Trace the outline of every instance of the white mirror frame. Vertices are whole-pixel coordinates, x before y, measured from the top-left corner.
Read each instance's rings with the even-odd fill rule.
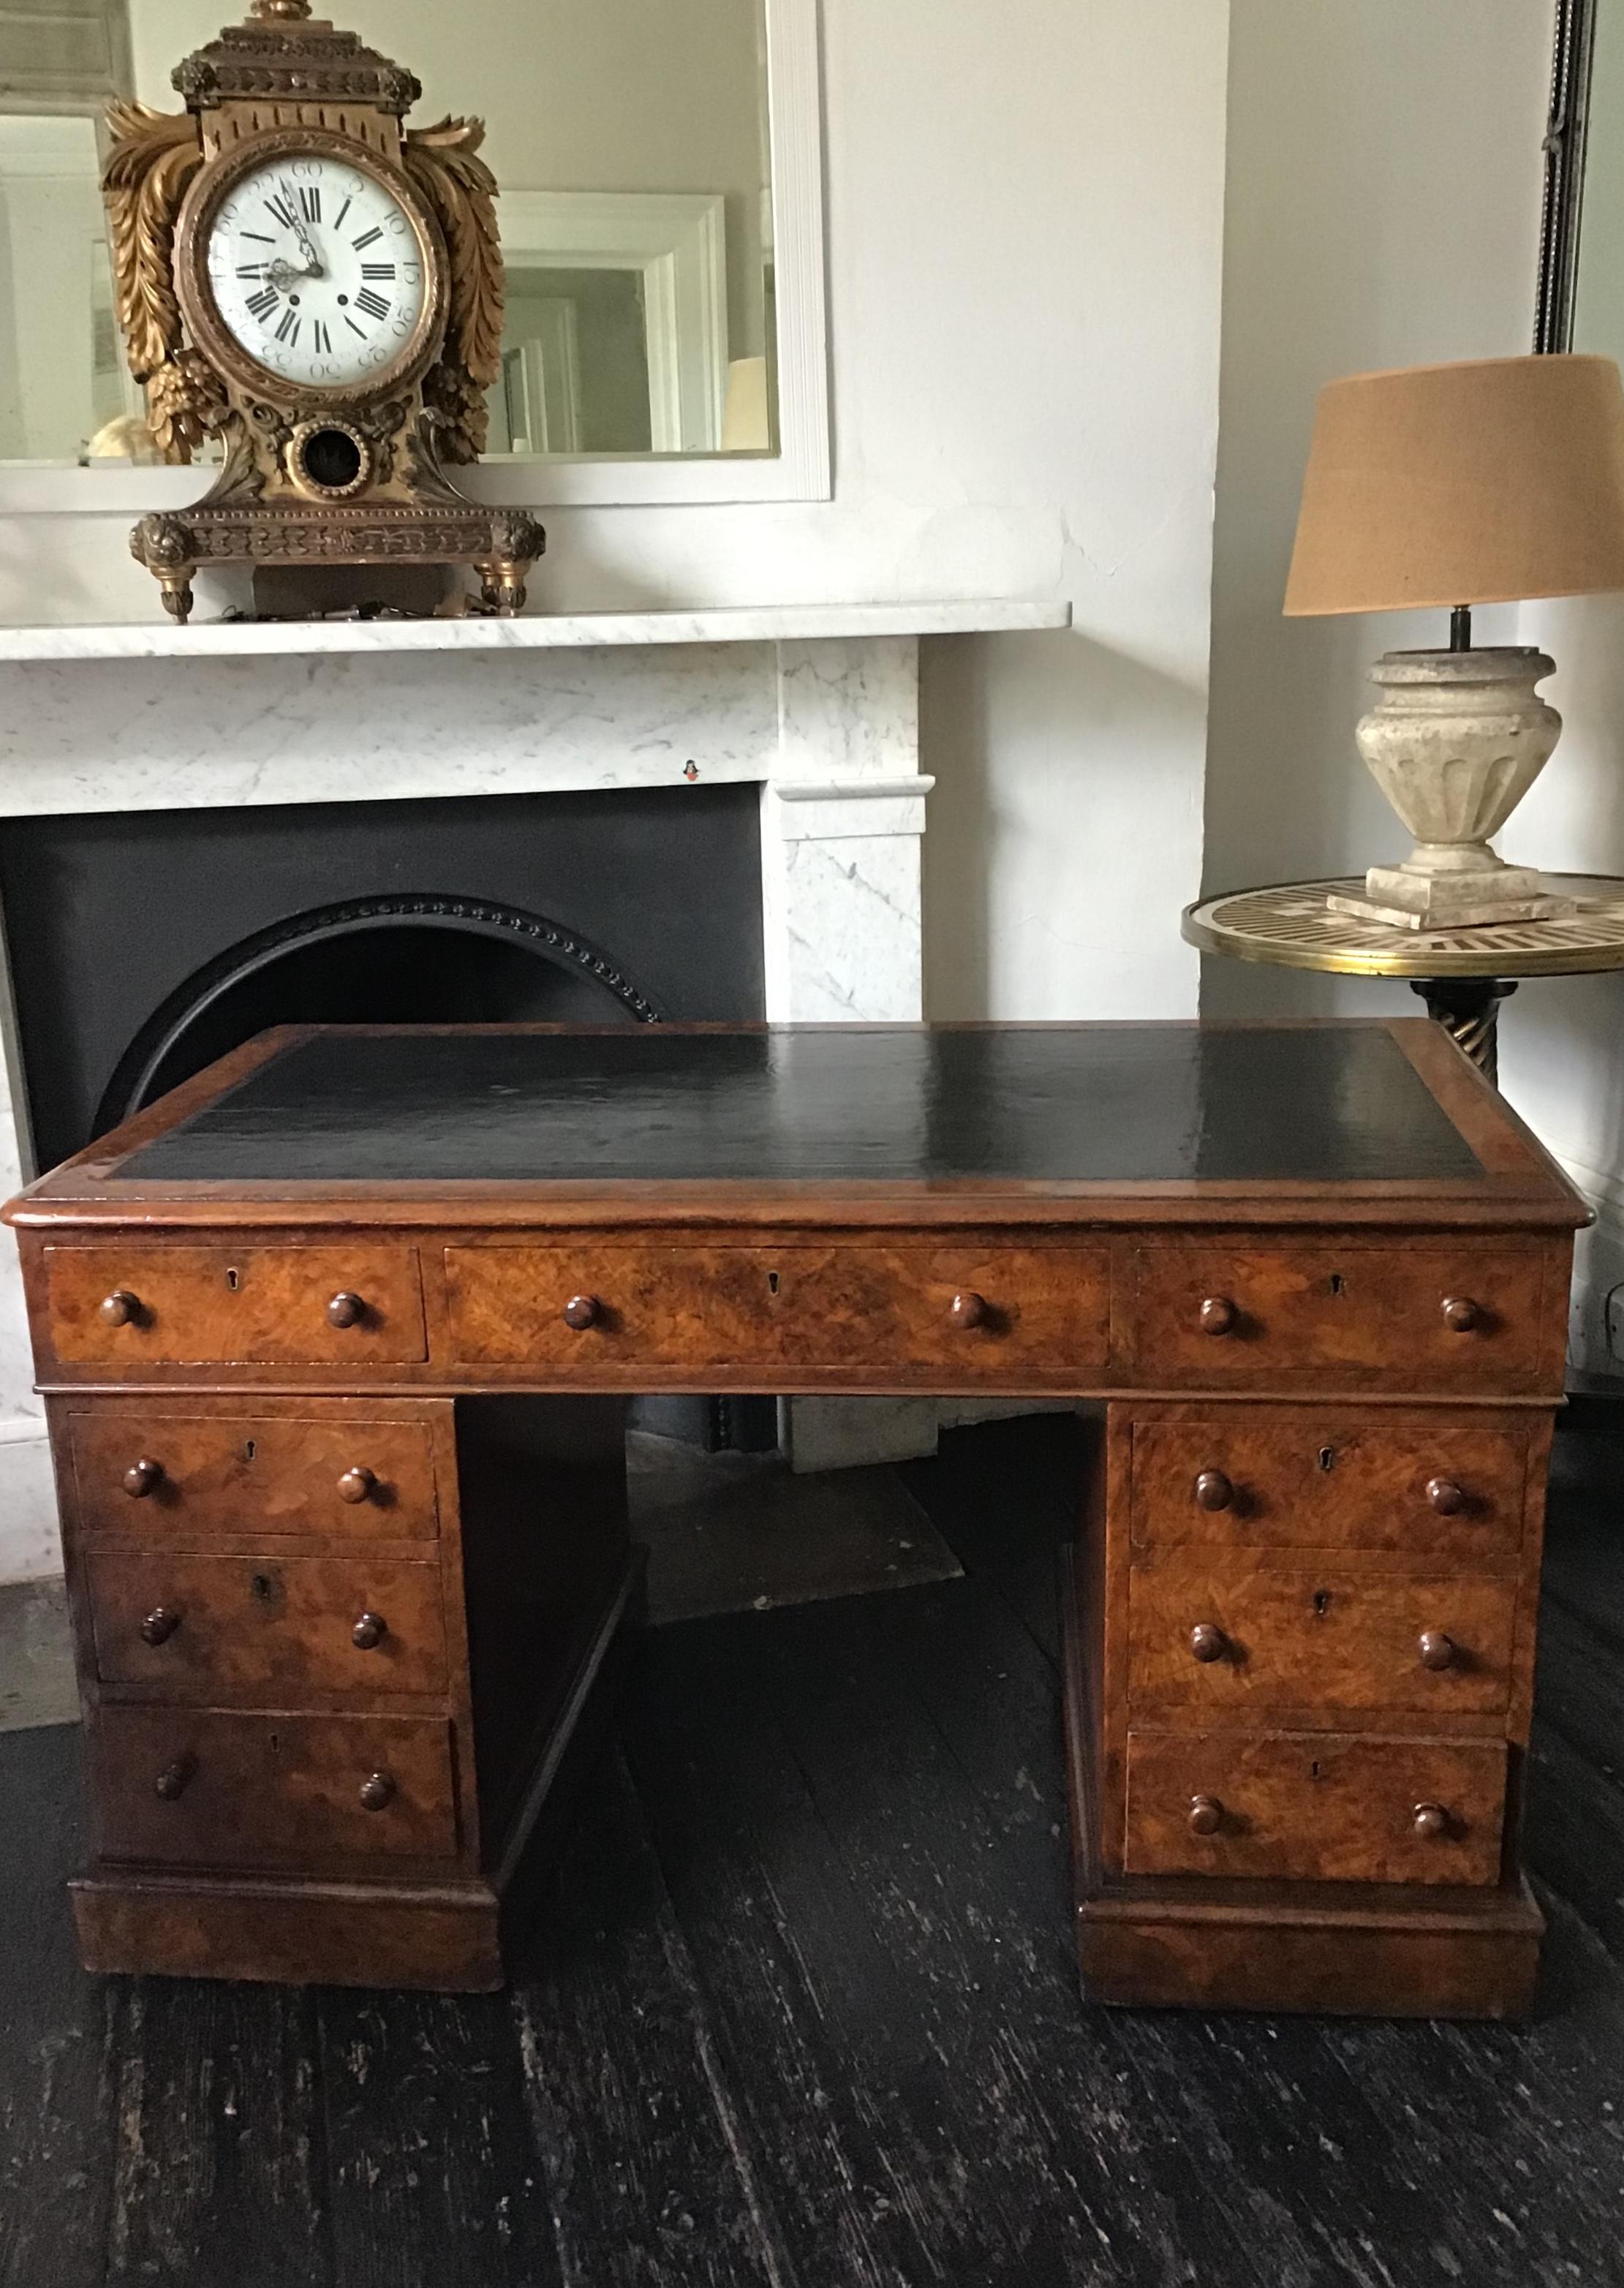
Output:
[[[517,506],[677,504],[828,500],[832,495],[823,162],[824,147],[819,0],[766,0],[781,449],[777,454],[701,455],[498,461],[457,473],[458,489],[482,502]],[[0,467],[0,516],[43,514],[131,514],[183,508],[200,498],[211,480],[207,470],[134,468],[113,460],[90,468]],[[517,251],[530,234],[527,206],[545,194],[511,194],[521,219]],[[714,375],[705,385],[714,395],[721,377]],[[651,260],[674,251],[654,249]]]

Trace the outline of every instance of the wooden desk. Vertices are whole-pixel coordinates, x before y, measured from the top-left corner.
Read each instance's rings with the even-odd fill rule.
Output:
[[[12,1203],[59,1474],[96,1813],[96,1855],[74,1899],[92,1968],[477,1989],[500,1982],[499,1913],[554,1776],[634,1603],[617,1398],[626,1391],[1090,1395],[1110,1399],[1104,1467],[1079,1495],[1067,1680],[1080,1944],[1087,1990],[1113,2002],[1496,2014],[1525,2006],[1540,1926],[1517,1866],[1547,1458],[1561,1386],[1576,1195],[1440,1030],[1423,1021],[1330,1026],[279,1032],[231,1058]]]

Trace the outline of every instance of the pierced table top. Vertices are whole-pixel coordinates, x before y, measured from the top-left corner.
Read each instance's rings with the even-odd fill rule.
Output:
[[[1585,876],[1548,877],[1553,892],[1580,900],[1580,911],[1567,918],[1435,932],[1410,931],[1333,912],[1326,902],[1329,894],[1364,894],[1363,877],[1251,888],[1202,901],[1186,910],[1182,926],[1184,939],[1203,950],[1244,960],[1316,971],[1406,979],[1486,977],[1507,980],[1624,969],[1624,878]]]

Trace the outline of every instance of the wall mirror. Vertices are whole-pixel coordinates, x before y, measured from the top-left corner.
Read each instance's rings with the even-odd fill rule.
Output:
[[[490,450],[467,490],[521,504],[827,497],[829,486],[816,0],[337,0],[319,10],[413,69],[425,86],[412,124],[465,111],[487,120],[486,155],[498,178],[509,292],[501,378],[490,394]],[[197,471],[154,466],[139,391],[127,372],[115,314],[99,184],[102,104],[115,92],[174,111],[173,68],[246,10],[230,0],[0,0],[0,510],[121,511],[180,504],[206,486]]]

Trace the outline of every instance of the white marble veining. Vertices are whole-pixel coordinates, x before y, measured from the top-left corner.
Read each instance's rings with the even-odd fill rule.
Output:
[[[919,767],[919,688],[918,640],[888,637],[867,640],[782,641],[778,649],[780,777],[787,781],[895,775],[917,772]]]
[[[114,624],[0,627],[0,662],[52,662],[95,660],[264,658],[296,655],[400,654],[746,644],[1063,629],[1072,622],[1070,605],[971,599],[910,601],[528,616],[515,619],[455,618],[403,621],[258,624],[200,622],[183,628],[167,620]]]
[[[919,636],[1067,624],[1066,608],[985,602],[593,616],[553,620],[0,631],[0,817],[760,783],[768,1015],[777,1021],[918,1020],[922,1014],[921,849],[931,779],[919,771]],[[0,1579],[28,1577],[56,1564],[56,1510],[13,1250],[0,1251]],[[825,1461],[878,1454],[876,1419],[827,1402],[795,1447]],[[0,1076],[0,1195],[22,1180],[28,1151],[12,1044]]]
[[[779,768],[779,710],[775,647],[744,644],[705,647],[470,655],[197,659],[183,670],[159,659],[0,665],[0,814],[108,812],[578,790],[697,783],[767,779]]]
[[[923,1013],[921,846],[917,830],[825,840],[763,837],[763,893],[766,925],[768,1015],[780,1022],[917,1021]],[[770,819],[783,814],[769,793],[765,806]]]

